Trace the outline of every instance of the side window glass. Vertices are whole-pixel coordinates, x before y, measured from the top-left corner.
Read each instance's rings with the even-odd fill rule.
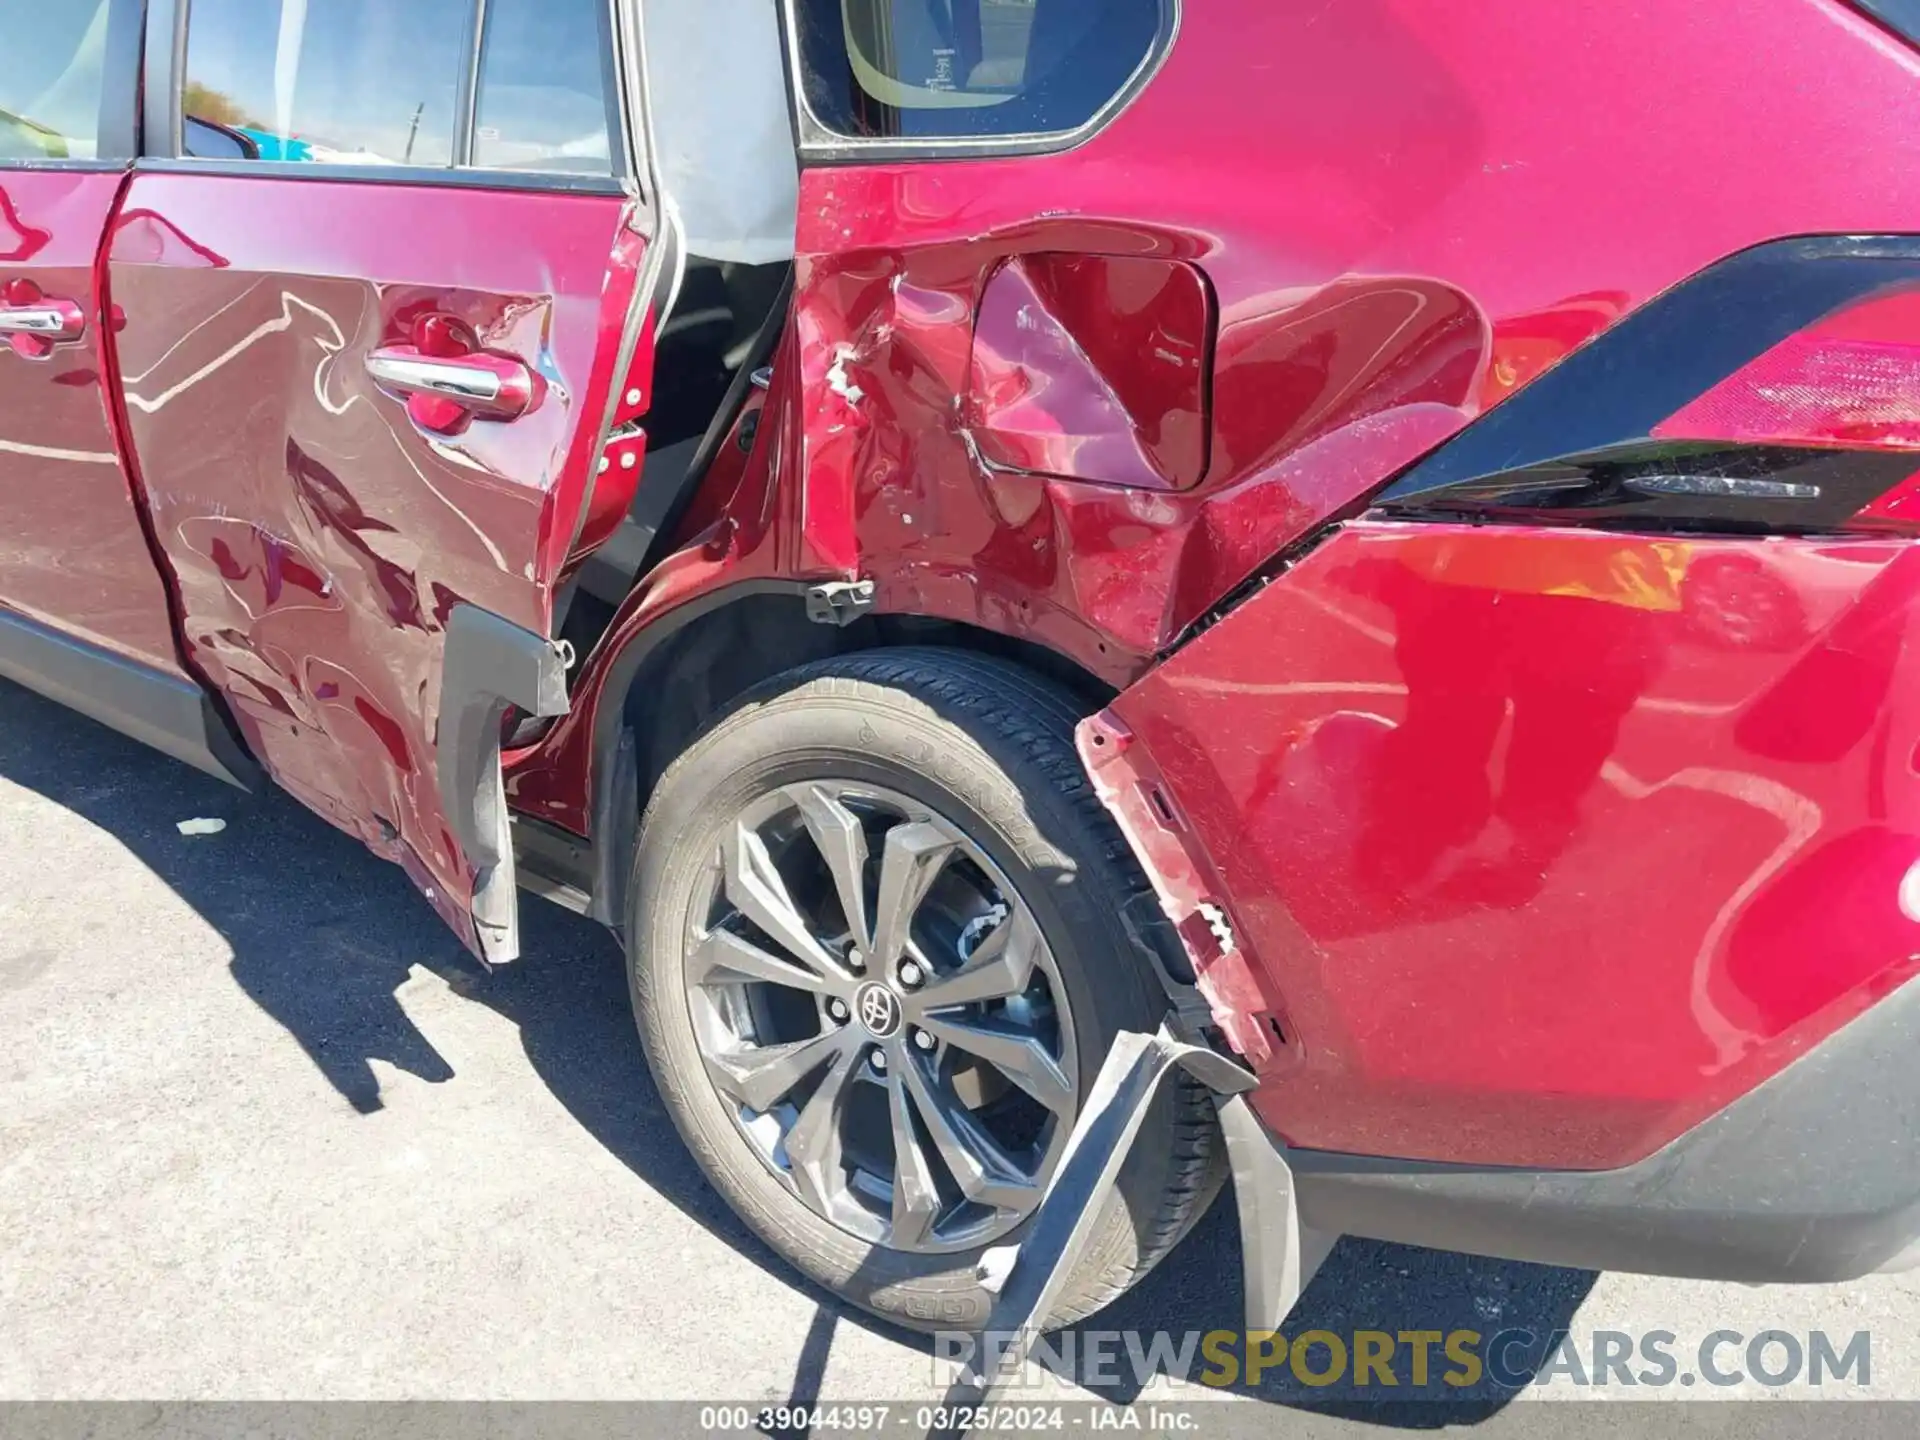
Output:
[[[1067,132],[1084,125],[1124,90],[1152,52],[1161,28],[1161,0],[798,0],[799,40],[808,107],[824,126],[847,136],[900,139],[1023,136]]]
[[[550,171],[603,175],[614,171],[609,141],[608,41],[603,36],[610,7],[603,0],[487,0],[471,164],[483,168]]]
[[[443,167],[452,164],[456,110],[473,0],[191,0],[182,109],[187,153],[208,158]]]
[[[109,4],[101,0],[0,0],[0,160],[89,159],[97,156]]]

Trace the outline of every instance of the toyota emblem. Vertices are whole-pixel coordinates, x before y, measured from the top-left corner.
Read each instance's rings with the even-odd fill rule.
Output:
[[[865,1029],[876,1039],[890,1039],[901,1027],[902,1013],[899,1001],[885,985],[870,981],[860,989],[855,998],[856,1013]]]

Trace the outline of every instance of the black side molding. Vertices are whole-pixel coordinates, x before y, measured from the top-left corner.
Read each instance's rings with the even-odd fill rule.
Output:
[[[595,860],[592,842],[561,828],[522,813],[511,814],[518,885],[522,888],[582,915],[591,915]]]
[[[192,681],[139,663],[61,633],[9,610],[0,609],[0,675],[243,790],[260,786],[262,773],[234,734],[213,698]]]
[[[1284,1156],[1296,1179],[1303,1223],[1361,1236],[1541,1263],[1752,1283],[1841,1281],[1907,1265],[1920,1235],[1920,982],[1910,982],[1757,1087],[1643,1160],[1619,1169],[1593,1172],[1492,1169],[1287,1149]]]
[[[561,654],[550,640],[468,604],[454,607],[447,623],[436,747],[436,771],[441,798],[452,831],[475,874],[472,909],[481,958],[489,964],[506,964],[519,957],[518,910],[513,840],[500,763],[503,722],[509,705],[537,717],[560,716],[570,709]]]

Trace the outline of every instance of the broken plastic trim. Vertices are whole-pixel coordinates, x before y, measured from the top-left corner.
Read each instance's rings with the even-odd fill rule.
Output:
[[[1291,1173],[1284,1155],[1245,1100],[1257,1081],[1250,1071],[1200,1043],[1170,1017],[1156,1033],[1123,1032],[1118,1036],[1083,1107],[1058,1167],[1017,1251],[989,1250],[980,1259],[976,1277],[998,1293],[973,1353],[993,1357],[985,1368],[972,1364],[951,1384],[942,1411],[965,1414],[991,1397],[1001,1380],[1025,1361],[1050,1318],[1061,1291],[1090,1240],[1101,1210],[1160,1088],[1177,1069],[1211,1089],[1227,1144],[1242,1238],[1246,1329],[1267,1334],[1277,1330],[1339,1236],[1302,1227]]]
[[[1161,978],[1178,1010],[1192,1018],[1189,998],[1195,988],[1204,999],[1210,1019],[1232,1047],[1257,1071],[1272,1058],[1279,1022],[1254,976],[1208,863],[1169,799],[1156,768],[1119,716],[1107,710],[1082,722],[1076,734],[1077,747],[1095,792],[1122,832],[1151,885],[1196,977],[1193,987],[1173,984],[1163,969]]]

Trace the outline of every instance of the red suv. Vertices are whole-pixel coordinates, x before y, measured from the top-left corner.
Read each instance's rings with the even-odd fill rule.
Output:
[[[1847,1278],[1899,1262],[1920,1215],[1920,557],[1920,7],[1907,0],[1773,0],[1729,17],[1688,6],[1206,0],[0,0],[0,672],[229,780],[269,778],[391,860],[489,965],[516,958],[519,886],[587,912],[622,935],[642,1037],[667,1104],[714,1184],[768,1242],[838,1294],[916,1325],[977,1325],[993,1304],[991,1251],[1027,1238],[1115,1039],[1178,1015],[1250,1089],[1231,1165],[1248,1216],[1276,1176],[1298,1226],[1563,1263],[1751,1280]],[[1229,1173],[1211,1085],[1164,1089],[1064,1267],[1052,1319],[1100,1307],[1176,1244]]]

